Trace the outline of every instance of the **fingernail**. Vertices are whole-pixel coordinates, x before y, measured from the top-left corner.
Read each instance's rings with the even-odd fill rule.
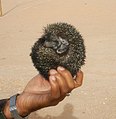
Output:
[[[73,78],[74,80],[76,78],[76,74]]]
[[[66,70],[62,67],[60,65],[57,69],[61,71]]]
[[[55,81],[57,79],[53,76],[48,77],[51,78],[49,79]]]
[[[80,73],[81,72],[80,68],[78,72]]]
[[[57,73],[57,71],[52,69],[51,71],[50,69],[50,74],[53,75]]]

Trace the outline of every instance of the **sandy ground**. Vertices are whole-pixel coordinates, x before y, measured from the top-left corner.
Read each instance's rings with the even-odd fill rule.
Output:
[[[62,103],[55,107],[43,109],[36,112],[31,115],[30,119],[116,119],[116,6],[116,0],[2,0],[3,12],[4,16],[0,18],[0,98],[8,97],[18,92],[21,92],[27,83],[33,76],[37,74],[36,70],[33,66],[29,55],[31,51],[31,48],[34,42],[39,38],[42,33],[42,28],[48,24],[60,21],[70,23],[75,26],[80,31],[84,38],[87,52],[87,56],[86,65],[82,69],[85,75],[84,78],[84,83],[82,87],[72,92],[71,96],[66,98]]]

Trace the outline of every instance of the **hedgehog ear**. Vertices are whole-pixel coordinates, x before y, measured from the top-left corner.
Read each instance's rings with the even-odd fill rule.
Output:
[[[43,37],[42,37],[38,39],[38,43],[41,45],[43,45],[46,39]]]
[[[47,41],[49,41],[51,36],[51,33],[48,33],[44,35],[43,38]]]

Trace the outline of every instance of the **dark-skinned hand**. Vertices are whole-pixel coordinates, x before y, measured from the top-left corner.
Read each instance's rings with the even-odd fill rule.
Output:
[[[51,69],[49,73],[49,80],[47,80],[42,76],[40,74],[31,79],[28,83],[24,90],[17,98],[16,104],[18,112],[21,116],[25,116],[30,114],[32,112],[40,109],[46,107],[50,106],[54,106],[56,105],[64,99],[67,95],[69,93],[74,89],[79,87],[82,85],[83,79],[83,72],[81,71],[77,72],[77,76],[75,76],[75,80],[72,76],[70,72],[62,67],[58,67],[57,70]],[[8,119],[12,119],[12,117],[9,111],[9,100],[5,106],[4,113],[7,118]]]

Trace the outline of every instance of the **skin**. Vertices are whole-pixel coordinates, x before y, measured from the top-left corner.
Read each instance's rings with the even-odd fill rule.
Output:
[[[30,80],[22,93],[17,97],[16,104],[18,113],[23,117],[28,115],[32,112],[40,109],[46,107],[50,106],[54,106],[56,105],[64,99],[67,95],[68,92],[69,94],[72,90],[81,86],[83,81],[83,72],[81,71],[77,72],[77,77],[76,75],[74,80],[70,72],[62,67],[58,67],[57,70],[51,69],[49,73],[50,74],[49,79],[49,81],[47,80],[39,74]],[[8,99],[6,106],[5,104],[4,113],[7,119],[13,119],[10,112],[9,111],[9,101]]]

